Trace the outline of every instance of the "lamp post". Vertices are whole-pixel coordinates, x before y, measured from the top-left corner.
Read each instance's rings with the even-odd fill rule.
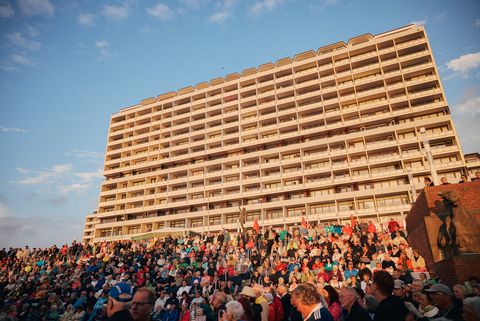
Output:
[[[424,127],[420,127],[420,136],[422,140],[423,144],[430,170],[432,178],[433,181],[435,185],[439,185],[440,183],[435,166],[433,159],[433,156],[431,151],[429,142],[428,138],[426,134],[426,131]]]
[[[410,167],[407,168],[407,173],[409,182],[411,189],[412,197],[412,201],[415,202],[416,200],[416,190],[415,185],[413,179],[413,177],[412,168]]]

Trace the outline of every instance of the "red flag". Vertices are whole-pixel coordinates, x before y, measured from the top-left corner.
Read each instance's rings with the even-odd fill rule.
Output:
[[[308,228],[308,225],[304,217],[302,215],[302,224],[301,222],[302,227],[307,228]]]
[[[259,226],[258,221],[256,218],[254,221],[253,228],[256,232],[258,234],[260,230]]]

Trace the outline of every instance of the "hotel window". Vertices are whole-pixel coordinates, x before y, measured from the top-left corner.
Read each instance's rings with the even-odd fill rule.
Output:
[[[374,201],[373,199],[365,199],[363,200],[358,200],[357,202],[359,211],[360,210],[371,210],[375,208]]]
[[[379,208],[383,208],[394,207],[403,205],[408,204],[408,196],[406,195],[396,195],[394,196],[393,196],[377,198],[377,205]]]
[[[292,180],[288,180],[284,182],[284,185],[287,186],[295,185],[299,185],[301,184],[301,180],[299,179],[296,179]]]
[[[275,182],[273,183],[269,183],[265,184],[265,188],[268,189],[280,188],[281,187],[281,183],[279,182]]]
[[[328,204],[312,205],[310,208],[310,212],[313,214],[325,214],[336,213],[337,209],[337,208],[334,203],[330,203]]]
[[[266,219],[276,219],[283,218],[283,210],[281,209],[277,209],[273,210],[267,210],[266,213]]]
[[[283,154],[283,159],[291,159],[298,158],[300,157],[300,153],[298,152],[294,153],[292,153],[284,155]]]
[[[181,220],[177,221],[172,221],[170,222],[170,226],[174,228],[184,228],[185,226],[185,220]]]
[[[254,219],[260,220],[261,218],[261,212],[253,212],[251,213],[247,213],[246,216],[246,222],[250,222],[256,220]]]
[[[201,219],[191,219],[191,227],[202,227],[203,225],[203,218],[199,218]]]
[[[239,220],[239,214],[227,214],[225,217],[225,222],[226,224],[237,223]]]
[[[200,194],[193,194],[191,195],[191,199],[199,199],[203,198],[203,193],[198,193]]]
[[[333,194],[334,190],[332,189],[322,189],[320,190],[314,190],[310,192],[310,194],[312,197],[323,196]]]
[[[301,171],[301,166],[294,166],[296,167],[292,167],[284,168],[284,173],[288,173],[293,172]]]
[[[106,230],[101,230],[100,235],[100,237],[107,237],[111,236],[111,230],[109,229],[104,229]]]
[[[132,226],[128,227],[128,234],[135,234],[140,233],[140,225],[135,225],[137,226]]]
[[[341,212],[347,211],[351,211],[355,210],[355,206],[353,201],[349,201],[345,202],[339,202],[338,205],[338,210]]]
[[[137,186],[144,185],[145,183],[145,181],[143,180],[139,181],[137,181],[133,182],[133,186]]]
[[[293,208],[288,208],[287,211],[287,216],[290,217],[296,217],[300,216],[305,215],[305,211],[304,207],[297,207]]]
[[[452,155],[450,156],[439,158],[434,159],[434,161],[435,165],[439,165],[444,164],[454,163],[458,161],[458,157],[456,155]]]
[[[247,199],[246,203],[248,204],[246,205],[257,204],[258,204],[262,202],[262,198],[250,198],[252,199]]]

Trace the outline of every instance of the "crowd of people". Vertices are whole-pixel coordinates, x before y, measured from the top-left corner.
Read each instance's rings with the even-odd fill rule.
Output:
[[[226,230],[179,237],[154,238],[140,241],[121,241],[86,244],[77,243],[44,249],[4,249],[0,251],[0,321],[9,320],[30,321],[39,320],[56,321],[132,320],[177,321],[303,321],[327,320],[338,321],[455,320],[480,321],[480,283],[476,275],[452,288],[445,285],[432,270],[428,271],[424,258],[408,244],[404,229],[393,219],[384,226],[370,221],[357,222],[353,217],[351,222],[343,225],[334,224],[312,225],[303,220],[301,225],[287,229],[267,227],[261,231],[257,228],[233,234]]]

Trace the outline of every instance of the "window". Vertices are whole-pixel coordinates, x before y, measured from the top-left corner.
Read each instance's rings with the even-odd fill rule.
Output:
[[[239,219],[239,214],[227,214],[225,217],[225,222],[226,224],[237,223]]]
[[[199,219],[192,219],[191,222],[191,227],[202,227],[203,225],[203,218]]]
[[[177,221],[172,221],[170,222],[170,226],[174,228],[184,228],[185,226],[185,220],[181,220]]]
[[[305,215],[305,211],[304,207],[294,207],[296,208],[291,208],[287,209],[287,216],[290,217],[295,217]]]
[[[353,201],[349,201],[345,202],[339,202],[338,205],[338,210],[342,212],[355,210],[355,206]]]
[[[357,201],[357,205],[359,210],[371,210],[375,208],[374,201],[373,199],[365,199],[363,200],[359,200]]]
[[[266,219],[276,219],[283,218],[283,213],[282,209],[276,209],[272,210],[267,210],[266,213]]]
[[[408,196],[406,195],[396,195],[394,196],[393,196],[377,198],[377,206],[380,208],[385,208],[401,206],[407,204],[408,204]]]
[[[215,225],[220,225],[222,222],[221,216],[210,216],[209,219],[209,224],[210,226]]]
[[[250,212],[252,213],[247,213],[246,217],[246,221],[249,222],[256,220],[254,219],[260,220],[261,218],[261,212]]]
[[[132,226],[128,227],[128,234],[135,234],[140,233],[140,225],[135,225],[137,226]]]

